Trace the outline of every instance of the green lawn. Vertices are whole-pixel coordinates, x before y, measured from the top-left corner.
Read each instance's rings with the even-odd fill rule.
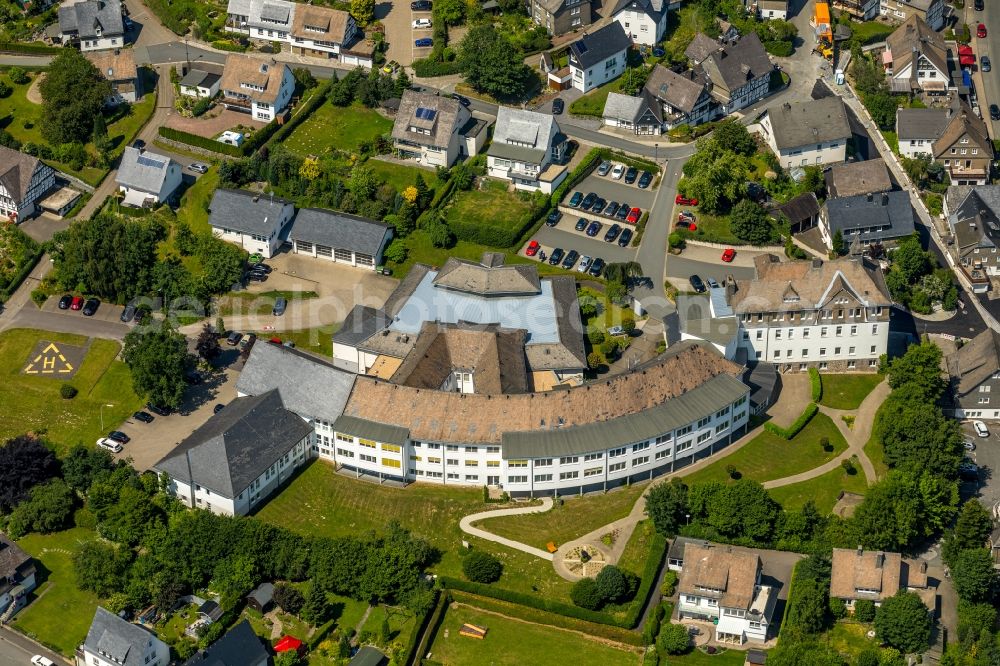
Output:
[[[693,239],[713,242],[728,243],[734,245],[745,245],[746,243],[735,236],[730,229],[729,219],[724,216],[717,216],[695,211],[697,229],[693,234],[683,230],[682,234]]]
[[[45,376],[21,374],[38,339],[83,347],[89,340],[83,336],[27,329],[13,329],[0,334],[0,406],[0,441],[30,431],[45,433],[61,454],[78,442],[91,445],[101,436],[121,424],[130,414],[141,406],[143,401],[133,393],[128,370],[124,363],[115,360],[120,347],[117,342],[100,339],[90,339],[90,347],[76,375],[67,382],[78,390],[78,395],[71,400],[63,400],[59,394],[62,380]],[[102,405],[112,405],[103,407],[103,432],[101,425]]]
[[[854,410],[858,408],[866,396],[885,378],[881,375],[876,373],[858,373],[856,374],[825,374],[821,376],[823,392],[820,404],[834,409],[847,410]]]
[[[435,171],[402,165],[377,159],[369,159],[365,164],[380,178],[399,192],[414,184],[418,175],[422,176],[428,187],[433,190],[441,184],[437,179]]]
[[[544,549],[550,540],[559,545],[584,535],[602,526],[627,515],[644,488],[644,484],[621,489],[602,495],[564,498],[562,505],[555,504],[548,512],[495,518],[479,522],[479,526],[495,534]],[[635,573],[641,573],[641,568]]]
[[[579,115],[594,116],[599,118],[603,117],[603,113],[609,92],[619,92],[620,81],[616,79],[601,86],[591,91],[579,98],[570,105],[569,110],[570,114]]]
[[[183,195],[180,202],[180,206],[177,211],[177,220],[186,222],[195,233],[210,233],[211,229],[208,223],[209,214],[208,208],[215,190],[219,187],[219,178],[217,166],[213,165],[206,174],[200,176],[197,180]]]
[[[92,530],[77,528],[68,530],[48,535],[32,534],[20,540],[17,544],[42,564],[41,584],[34,593],[35,599],[15,617],[13,625],[21,631],[68,657],[72,657],[76,648],[84,641],[99,602],[97,595],[77,589],[72,568],[72,556],[82,543],[96,539],[96,535]]]
[[[336,107],[328,102],[322,105],[282,143],[290,150],[303,156],[324,154],[332,149],[352,151],[357,149],[360,144],[392,131],[392,122],[372,110],[357,104],[347,107]]]
[[[482,188],[456,192],[444,211],[445,219],[454,224],[466,223],[481,226],[499,227],[504,230],[521,228],[525,215],[531,210],[532,194],[518,191],[509,193],[507,181],[491,179],[482,179]]]
[[[113,150],[116,154],[123,151],[128,144],[153,114],[156,104],[156,94],[146,94],[137,102],[129,106],[126,114],[108,126],[108,136],[114,146]]]
[[[793,440],[787,440],[764,431],[737,451],[684,478],[687,484],[714,481],[729,481],[727,466],[734,465],[741,475],[760,482],[782,478],[812,469],[836,457],[847,448],[847,443],[831,419],[823,414],[817,413],[806,427]],[[825,453],[818,443],[822,437],[827,437],[834,449]]]
[[[873,639],[869,639],[866,634],[871,629],[871,625],[846,620],[837,622],[831,629],[820,636],[820,640],[851,660],[864,650],[871,648],[880,648],[879,644]]]
[[[578,288],[578,297],[591,297],[597,300],[599,305],[598,314],[584,321],[586,330],[601,330],[606,332],[607,328],[621,324],[622,320],[628,317],[635,318],[630,310],[621,307],[611,302],[605,293],[588,287]]]
[[[314,328],[280,332],[278,336],[284,341],[292,341],[298,349],[329,357],[332,357],[332,336],[340,327],[339,323]],[[267,332],[257,331],[257,336],[266,340],[275,335],[274,331]]]
[[[768,493],[787,510],[794,511],[802,507],[810,499],[822,514],[831,513],[841,491],[845,491],[863,495],[867,489],[866,479],[859,463],[854,461],[855,474],[848,474],[840,467],[818,477],[805,482],[769,489]]]
[[[617,565],[621,568],[641,576],[644,570],[655,532],[651,520],[643,520],[637,524]]]
[[[714,655],[709,655],[702,651],[695,649],[685,655],[667,658],[665,662],[660,661],[667,666],[741,666],[745,663],[746,651],[731,649],[727,649]]]
[[[638,652],[591,640],[581,634],[553,627],[531,624],[462,605],[456,605],[448,609],[430,647],[431,660],[449,666],[495,666],[533,664],[576,666],[580,664],[600,664],[604,666],[630,665],[637,666],[643,662]],[[459,631],[464,622],[487,628],[486,638],[482,640],[461,636]]]
[[[416,619],[413,613],[407,609],[400,607],[391,607],[382,605],[373,609],[369,615],[360,633],[369,632],[377,637],[384,618],[388,619],[390,634],[390,642],[405,642],[411,633]]]
[[[289,291],[269,290],[269,291],[252,293],[246,292],[232,293],[219,297],[215,304],[219,315],[223,316],[236,315],[270,315],[277,298],[282,296],[289,302],[297,300],[304,300],[318,298],[318,293],[311,291]]]
[[[864,447],[864,451],[872,463],[879,478],[885,475],[888,470],[888,467],[884,460],[885,456],[883,447],[873,434]]]

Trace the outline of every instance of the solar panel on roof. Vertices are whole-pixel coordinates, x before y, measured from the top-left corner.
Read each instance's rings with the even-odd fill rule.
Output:
[[[423,107],[418,107],[416,111],[416,118],[431,121],[436,117],[437,110]]]
[[[578,52],[582,54],[587,52],[588,48],[587,44],[583,41],[582,40],[576,43]]]
[[[150,167],[160,169],[164,166],[164,162],[141,155],[137,159],[137,163],[142,166]]]

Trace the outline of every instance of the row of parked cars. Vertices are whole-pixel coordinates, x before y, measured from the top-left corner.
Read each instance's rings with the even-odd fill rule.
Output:
[[[627,167],[620,163],[613,163],[609,161],[603,161],[597,170],[598,175],[603,176],[609,176],[613,179],[618,180],[624,179],[625,184],[631,184],[635,183],[641,188],[646,188],[651,184],[653,177],[650,172],[644,170],[640,173],[636,167],[631,166]]]
[[[592,192],[585,194],[576,190],[568,202],[569,207],[633,224],[638,223],[642,212],[640,208],[631,206],[628,202],[609,202],[605,199]]]
[[[74,296],[67,294],[61,297],[58,303],[59,309],[77,311],[82,310],[82,314],[86,316],[93,316],[99,307],[101,302],[98,298],[93,298],[85,299],[80,296]]]

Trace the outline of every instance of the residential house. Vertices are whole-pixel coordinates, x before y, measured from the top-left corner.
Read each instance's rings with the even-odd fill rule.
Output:
[[[498,109],[492,142],[487,152],[488,175],[512,181],[517,189],[528,190],[540,190],[549,195],[566,177],[566,168],[560,164],[565,157],[568,141],[552,115],[502,106]]]
[[[470,111],[456,99],[431,93],[406,90],[402,95],[392,131],[395,149],[400,156],[433,166],[450,167],[460,156],[469,154],[463,132],[471,119]]]
[[[256,396],[237,398],[193,432],[152,467],[158,472],[169,476],[168,491],[189,507],[207,509],[222,515],[245,515],[260,505],[310,457],[312,428],[299,416],[285,408],[279,390],[272,390]]]
[[[228,0],[226,30],[243,34],[252,38],[271,41],[287,41],[292,28],[292,24],[297,5],[286,0]]]
[[[367,645],[361,647],[349,663],[348,666],[386,666],[389,662],[388,658],[380,651],[376,648],[372,646]]]
[[[933,94],[945,94],[951,86],[951,71],[954,65],[952,55],[941,34],[936,32],[923,20],[918,16],[912,15],[886,38],[886,50],[881,54],[890,90],[893,92],[910,94],[918,91]]]
[[[73,4],[68,4],[60,7],[58,11],[60,36],[63,45],[79,45],[82,52],[123,48],[125,44],[125,31],[122,16],[122,5],[120,0],[82,0]]]
[[[33,559],[10,539],[4,534],[0,532],[0,625],[6,624],[16,613],[28,603],[28,595],[36,588],[36,567]]]
[[[870,600],[877,606],[900,591],[916,592],[933,611],[935,592],[928,585],[926,562],[909,560],[898,553],[879,551],[866,551],[860,546],[856,549],[833,548],[829,597],[842,599],[849,610],[853,610],[857,600]]]
[[[288,230],[295,213],[293,203],[277,197],[247,191],[220,188],[215,191],[209,207],[209,224],[214,235],[239,246],[251,253],[258,253],[267,258],[274,255],[286,239]]]
[[[826,172],[825,177],[828,198],[845,197],[880,193],[889,191],[893,189],[893,184],[887,167],[882,158],[834,165]]]
[[[993,420],[1000,419],[1000,333],[988,328],[978,334],[970,341],[947,356],[945,361],[949,376],[954,408],[953,414],[956,419],[978,419]]]
[[[648,77],[643,90],[661,103],[663,124],[667,130],[683,125],[694,126],[714,119],[719,112],[719,108],[709,93],[706,78],[700,68],[688,70],[682,73],[678,73],[657,63]]]
[[[141,626],[133,624],[98,605],[84,643],[76,650],[76,666],[167,666],[170,662],[170,648],[153,633]]]
[[[612,22],[589,34],[585,34],[578,40],[569,45],[569,64],[573,87],[585,93],[613,80],[624,73],[627,63],[627,53],[632,44],[621,23]]]
[[[949,10],[944,0],[879,0],[879,11],[882,17],[897,22],[903,22],[913,18],[918,18],[927,24],[931,30],[938,31],[944,27]]]
[[[820,208],[816,195],[812,192],[807,192],[793,198],[787,202],[776,207],[771,211],[771,216],[777,219],[782,219],[788,222],[791,233],[796,234],[803,232],[815,227],[819,220]]]
[[[222,101],[226,108],[250,114],[253,119],[265,122],[270,122],[282,114],[288,105],[294,92],[295,82],[290,68],[284,63],[268,62],[240,54],[229,54],[226,59],[224,72],[220,82]]]
[[[766,254],[755,258],[755,280],[727,280],[725,304],[738,320],[740,344],[748,359],[775,363],[783,370],[806,371],[810,366],[825,371],[876,371],[879,357],[887,351],[890,324],[889,315],[891,301],[881,270],[864,256],[825,261],[820,260],[783,262],[776,255]],[[722,314],[713,309],[713,317]]]
[[[674,537],[670,544],[667,555],[668,570],[679,572],[683,570],[685,549],[688,543],[701,543],[708,546],[708,542],[701,541],[687,537],[679,536]]]
[[[611,14],[613,20],[621,24],[627,35],[633,43],[652,47],[661,42],[666,31],[669,0],[619,0]]]
[[[180,93],[183,95],[198,98],[213,98],[218,94],[220,89],[221,75],[197,69],[191,69],[179,82]]]
[[[786,20],[788,15],[788,0],[760,0],[757,9],[758,16],[765,20]]]
[[[710,56],[723,48],[723,44],[719,41],[709,37],[703,33],[699,32],[694,37],[684,52],[685,56],[693,67],[700,65]]]
[[[845,12],[857,21],[867,21],[875,19],[880,14],[880,7],[879,0],[833,0],[832,4],[832,8],[838,12]]]
[[[953,239],[949,247],[957,264],[970,280],[974,292],[983,293],[989,290],[991,279],[1000,276],[1000,185],[958,186],[948,187],[944,200],[944,212],[947,217]]]
[[[549,33],[556,37],[589,26],[593,20],[593,14],[590,0],[530,0],[530,10],[532,18],[536,24],[545,26]]]
[[[324,258],[331,261],[372,270],[382,265],[382,254],[393,237],[393,228],[388,225],[355,215],[327,210],[306,208],[299,210],[288,235],[295,253]]]
[[[921,157],[933,157],[933,145],[944,133],[950,123],[955,111],[954,106],[947,108],[924,108],[920,109],[906,108],[897,108],[896,125],[899,152],[901,156],[913,159]]]
[[[935,161],[943,164],[953,185],[985,185],[989,179],[991,165],[993,158],[993,146],[985,123],[965,102],[959,102],[959,109],[951,116],[949,124],[942,135],[933,145],[933,156]]]
[[[0,216],[16,222],[29,218],[39,212],[39,203],[51,189],[55,188],[55,171],[37,158],[0,145]]]
[[[769,91],[771,73],[775,70],[758,36],[753,32],[709,55],[701,64],[711,85],[710,94],[722,107],[722,114],[727,115],[751,105],[766,97]]]
[[[110,107],[117,106],[122,103],[134,103],[142,95],[141,82],[135,62],[133,49],[117,49],[104,51],[88,52],[86,56],[104,76],[111,86],[111,94],[105,104]]]
[[[182,666],[266,666],[271,663],[270,655],[266,646],[254,632],[249,622],[245,619],[206,648],[201,650],[184,662]]]
[[[346,11],[312,5],[300,5],[296,10],[291,30],[292,52],[300,55],[317,56],[327,58],[337,58],[343,49],[357,41],[361,35],[354,18]]]
[[[755,553],[724,546],[701,543],[687,543],[683,554],[683,565],[678,584],[679,595],[677,606],[679,619],[697,619],[715,622],[715,638],[718,642],[742,645],[747,642],[762,643],[766,641],[778,595],[778,589],[762,583],[762,565],[760,557]]]
[[[261,613],[265,613],[272,607],[274,599],[274,585],[270,582],[262,582],[246,597],[247,605]]]
[[[617,93],[609,92],[603,114],[603,121],[606,126],[624,128],[632,131],[637,135],[660,135],[663,128],[662,105],[648,90],[644,89],[636,96],[630,96]]]
[[[123,152],[116,179],[120,192],[124,194],[123,203],[128,206],[143,207],[154,207],[167,201],[182,183],[182,166],[170,158],[153,152],[128,146]]]
[[[832,96],[806,102],[786,103],[768,108],[760,122],[761,132],[766,142],[785,169],[801,166],[826,164],[843,162],[846,157],[847,145],[852,136],[845,105],[839,96]]]
[[[820,213],[819,228],[820,234],[827,247],[833,250],[833,243],[839,231],[844,246],[837,251],[846,250],[853,254],[862,253],[867,246],[877,244],[886,246],[915,233],[915,214],[911,205],[908,191],[894,191],[828,199],[824,204]]]

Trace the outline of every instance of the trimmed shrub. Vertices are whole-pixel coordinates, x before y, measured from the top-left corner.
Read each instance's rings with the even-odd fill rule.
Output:
[[[620,603],[628,600],[635,591],[638,583],[633,576],[614,565],[608,565],[601,569],[595,580],[597,587],[605,603]]]
[[[53,47],[42,44],[30,43],[4,42],[0,42],[0,52],[30,54],[56,54],[61,51],[61,47]]]
[[[242,148],[223,143],[204,137],[172,128],[160,126],[158,130],[159,135],[166,139],[183,143],[206,150],[234,157],[243,157],[245,154]]]
[[[832,616],[836,619],[841,619],[847,616],[847,609],[842,599],[835,597],[829,597],[829,609]]]
[[[665,598],[671,597],[674,593],[678,581],[678,577],[676,572],[672,570],[668,570],[664,575],[660,590],[661,596]]]
[[[855,619],[861,622],[871,622],[875,619],[876,609],[874,602],[866,599],[856,600],[854,607],[854,615]]]
[[[439,61],[428,58],[415,60],[412,64],[415,75],[421,77],[430,77],[451,75],[461,73],[461,67],[457,61]]]
[[[656,642],[657,651],[664,655],[679,655],[688,651],[690,647],[690,638],[687,627],[681,624],[668,623],[662,627]]]
[[[813,402],[819,402],[822,397],[822,382],[820,374],[816,368],[809,368],[809,373],[811,389],[812,399]]]
[[[595,580],[590,578],[584,578],[576,582],[570,591],[570,597],[574,604],[582,608],[597,611],[603,604],[605,599],[604,595]]]
[[[818,411],[818,407],[816,403],[810,403],[796,421],[787,429],[778,426],[772,422],[768,422],[764,424],[764,428],[769,432],[786,440],[790,440],[802,430],[815,415]]]
[[[662,621],[665,615],[665,610],[663,604],[657,604],[647,622],[643,628],[643,641],[646,645],[650,645],[654,644],[659,633]]]
[[[487,584],[495,582],[501,577],[503,570],[503,566],[499,559],[488,553],[483,551],[473,550],[464,557],[462,564],[463,573],[470,581]]]
[[[78,391],[75,387],[67,383],[63,383],[60,388],[60,395],[62,398],[67,400],[72,399],[77,395]]]

